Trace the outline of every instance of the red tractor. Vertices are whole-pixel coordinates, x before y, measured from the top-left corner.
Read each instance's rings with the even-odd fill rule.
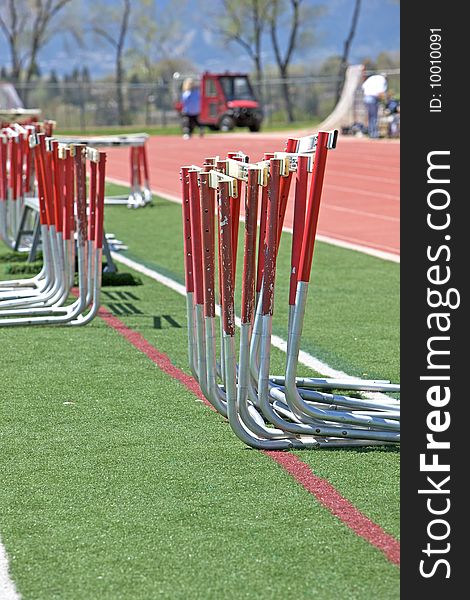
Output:
[[[199,118],[200,124],[214,130],[230,131],[237,127],[248,127],[250,131],[256,132],[260,131],[263,115],[260,104],[255,97],[248,75],[240,73],[214,73],[204,72],[200,81],[200,90],[201,104]],[[174,106],[181,113],[181,103],[179,100]]]

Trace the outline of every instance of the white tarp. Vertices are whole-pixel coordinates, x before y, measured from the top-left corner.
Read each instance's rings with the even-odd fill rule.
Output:
[[[7,109],[24,108],[23,102],[21,100],[14,86],[10,83],[0,83],[0,109]]]

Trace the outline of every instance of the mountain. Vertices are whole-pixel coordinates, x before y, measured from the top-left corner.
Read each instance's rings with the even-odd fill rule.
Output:
[[[173,57],[186,57],[202,70],[252,70],[252,64],[246,52],[237,44],[224,46],[215,31],[213,16],[219,9],[220,0],[191,0],[187,3],[164,0],[155,0],[156,11],[177,10],[180,23],[180,35],[167,54]],[[358,23],[350,54],[350,63],[360,62],[367,57],[373,58],[382,51],[399,52],[400,38],[400,8],[398,0],[362,0]],[[53,68],[60,76],[76,67],[87,66],[93,78],[113,73],[114,65],[113,53],[109,45],[96,43],[95,39],[85,35],[85,45],[80,48],[67,33],[63,32],[56,35],[41,51],[39,58],[39,66],[42,73],[46,74]],[[317,41],[312,47],[299,49],[292,62],[318,64],[330,55],[341,54],[345,38],[348,34],[355,2],[351,0],[328,0],[318,2],[314,0],[304,0],[311,7],[323,6],[323,14],[312,22],[311,30]],[[9,66],[8,51],[4,36],[0,35],[0,66]],[[263,55],[264,65],[274,64],[274,58],[267,35],[262,43],[266,49]],[[93,0],[84,0],[79,6],[82,14],[86,14]],[[119,0],[104,0],[116,7]],[[286,42],[286,32],[281,41]],[[138,35],[138,31],[134,30],[132,35]],[[235,7],[238,0],[233,0]]]
[[[350,63],[359,63],[366,57],[373,58],[383,51],[398,52],[400,47],[400,8],[398,2],[391,0],[362,0],[357,27],[350,54]],[[354,0],[328,0],[321,2],[306,0],[306,4],[313,6],[323,6],[324,14],[316,19],[311,28],[317,41],[310,48],[297,50],[292,63],[303,62],[320,63],[328,57],[342,53],[344,42],[348,34],[355,4]],[[187,35],[191,37],[188,55],[202,68],[215,70],[231,68],[248,70],[252,69],[252,64],[246,52],[238,45],[233,43],[229,46],[224,48],[209,26],[187,29]],[[264,64],[276,63],[271,47],[270,40],[266,37],[263,44],[266,49],[264,56]]]

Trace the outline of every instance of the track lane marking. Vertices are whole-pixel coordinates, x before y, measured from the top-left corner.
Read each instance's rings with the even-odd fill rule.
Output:
[[[351,193],[357,196],[370,196],[376,198],[382,198],[396,202],[400,202],[400,196],[381,192],[376,192],[368,190],[365,190],[359,187],[354,188],[336,185],[337,184],[331,184],[325,181],[324,188],[339,191],[346,193]]]
[[[20,600],[21,597],[17,591],[14,583],[10,576],[9,571],[8,556],[7,558],[6,550],[2,543],[0,538],[0,596],[1,600]]]
[[[381,220],[391,221],[400,223],[399,217],[389,216],[351,208],[347,208],[343,206],[333,204],[329,204],[327,202],[320,208],[323,210],[327,209],[358,215],[369,218],[373,218]]]
[[[303,487],[319,501],[321,505],[328,510],[344,524],[362,538],[381,551],[390,562],[398,566],[400,565],[400,542],[384,530],[361,512],[348,500],[342,496],[334,486],[325,479],[314,474],[310,466],[303,462],[294,454],[278,451],[262,451],[268,456],[275,461],[285,470]]]

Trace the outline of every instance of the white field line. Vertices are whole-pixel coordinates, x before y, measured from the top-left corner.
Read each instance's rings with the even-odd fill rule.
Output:
[[[0,540],[0,600],[20,600],[20,596],[16,590],[15,586],[9,575],[8,564],[8,560],[5,549]]]
[[[396,263],[400,263],[400,256],[392,253],[350,242],[344,241],[333,237],[317,234],[316,239],[325,243],[336,246],[356,251],[378,258]],[[153,189],[151,193],[171,202],[181,204],[181,199],[173,194]],[[129,183],[121,179],[110,177],[106,177],[108,182],[128,187]],[[292,233],[292,228],[285,226],[282,230]],[[241,222],[244,217],[240,217]]]
[[[113,260],[135,270],[140,273],[147,276],[171,289],[182,296],[186,296],[186,290],[184,286],[170,278],[131,259],[116,252],[111,252]],[[299,355],[299,362],[304,365],[325,376],[337,379],[357,380],[357,377],[351,376],[344,372],[335,369],[326,363],[304,351],[300,350]],[[271,344],[286,354],[287,348],[287,341],[276,335],[272,335]],[[237,316],[235,320],[237,326],[240,327],[242,321]],[[216,312],[220,317],[220,306],[216,306]]]
[[[323,242],[339,247],[360,252],[371,256],[392,262],[400,263],[400,256],[392,253],[349,242],[323,235],[317,234],[316,239]],[[292,234],[292,229],[288,228],[285,228],[286,231],[290,231]]]

